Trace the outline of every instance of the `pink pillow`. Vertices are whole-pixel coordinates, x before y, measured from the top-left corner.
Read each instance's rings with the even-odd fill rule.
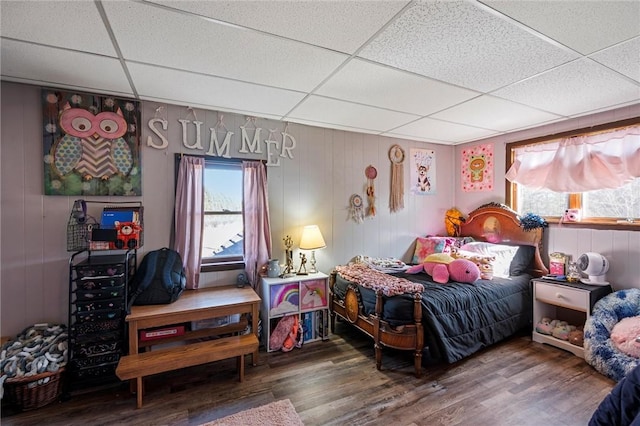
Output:
[[[615,347],[622,352],[628,355],[636,358],[640,358],[640,316],[635,316],[633,317],[626,317],[619,321],[613,328],[610,337]]]

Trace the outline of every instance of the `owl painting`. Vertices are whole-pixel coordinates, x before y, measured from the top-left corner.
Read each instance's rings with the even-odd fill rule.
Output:
[[[93,115],[90,111],[79,108],[71,108],[67,103],[60,116],[59,125],[66,134],[59,139],[53,148],[54,166],[60,175],[64,176],[75,170],[80,173],[85,180],[96,178],[105,180],[117,173],[128,174],[132,168],[133,162],[132,154],[127,142],[123,137],[127,130],[127,124],[120,110],[116,112],[103,112]]]
[[[45,191],[46,195],[141,195],[141,186],[139,145],[139,109],[137,101],[96,95],[64,92],[43,89]]]

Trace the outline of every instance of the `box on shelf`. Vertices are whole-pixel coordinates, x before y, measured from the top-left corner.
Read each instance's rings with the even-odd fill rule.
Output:
[[[140,336],[139,337],[140,341],[156,340],[171,337],[184,335],[185,331],[184,325],[176,325],[174,326],[166,327],[154,329],[142,330],[139,331]]]
[[[230,315],[213,318],[196,321],[191,321],[191,330],[193,331],[202,329],[222,327],[227,325],[239,323],[240,321],[240,314],[234,314]]]
[[[549,270],[550,274],[555,275],[566,275],[566,266],[569,260],[569,256],[563,253],[559,252],[549,253]]]

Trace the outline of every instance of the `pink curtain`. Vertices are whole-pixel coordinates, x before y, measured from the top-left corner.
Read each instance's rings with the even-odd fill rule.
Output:
[[[244,189],[244,204],[243,208],[244,216],[244,238],[245,266],[248,278],[254,289],[258,290],[260,268],[267,262],[271,255],[271,242],[266,169],[265,165],[259,161],[243,161]]]
[[[176,192],[175,211],[175,238],[174,249],[182,256],[187,282],[185,286],[189,289],[197,289],[199,285],[200,270],[202,247],[202,236],[204,217],[204,185],[203,181],[205,164],[204,158],[183,155],[179,167]]]
[[[568,192],[572,193],[603,189],[612,189],[621,187],[640,176],[640,126],[633,126],[614,131],[555,140],[547,143],[525,146],[516,149],[516,159],[506,174],[507,180],[532,189],[547,189],[557,192]]]

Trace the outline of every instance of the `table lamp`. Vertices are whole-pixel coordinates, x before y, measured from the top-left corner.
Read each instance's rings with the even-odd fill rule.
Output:
[[[310,266],[309,273],[317,273],[318,271],[316,267],[315,251],[316,249],[325,248],[326,244],[319,228],[317,225],[308,225],[303,228],[303,230],[299,246],[300,250],[312,250],[310,262]]]

